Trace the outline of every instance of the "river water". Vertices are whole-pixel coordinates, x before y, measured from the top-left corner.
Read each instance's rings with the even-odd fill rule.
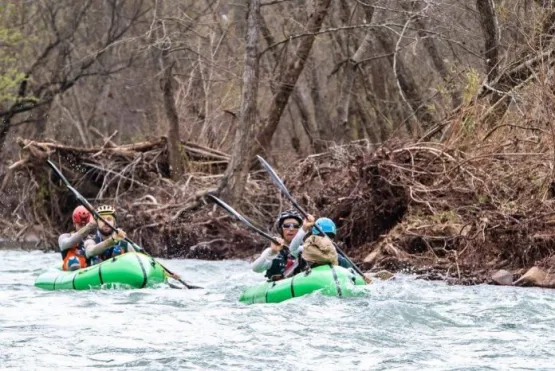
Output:
[[[136,290],[44,291],[33,286],[35,277],[47,267],[58,262],[59,254],[0,250],[0,369],[21,370],[58,369],[215,370],[395,370],[526,370],[555,369],[555,291],[541,289],[486,286],[463,287],[416,280],[410,276],[400,276],[394,281],[379,281],[367,287],[367,294],[362,297],[344,299],[324,297],[316,294],[276,304],[245,305],[237,302],[242,289],[261,281],[261,276],[248,271],[248,262],[237,261],[215,262],[187,260],[163,260],[165,265],[191,283],[203,286],[203,290],[180,290],[165,288]]]

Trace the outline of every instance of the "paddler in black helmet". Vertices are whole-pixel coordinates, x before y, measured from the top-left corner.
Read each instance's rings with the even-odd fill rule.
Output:
[[[283,245],[288,245],[294,238],[302,224],[303,220],[302,216],[294,209],[283,211],[278,217],[275,224],[275,228],[281,238],[275,238],[283,244],[277,245],[272,243],[270,247],[266,248],[262,253],[251,265],[253,271],[259,273],[266,272],[265,275],[268,279],[275,281],[284,278],[285,271],[294,266],[295,258]]]
[[[98,227],[96,235],[92,238],[86,240],[84,244],[87,258],[91,259],[93,265],[121,254],[135,250],[131,244],[129,244],[124,240],[126,236],[125,232],[117,227],[116,213],[115,208],[109,205],[101,205],[96,211],[103,219],[113,227],[117,229],[116,233],[105,223],[101,220],[98,220]]]

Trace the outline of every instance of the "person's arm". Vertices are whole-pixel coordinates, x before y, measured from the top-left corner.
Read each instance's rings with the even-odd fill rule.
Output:
[[[87,239],[84,243],[86,257],[89,258],[100,255],[106,250],[111,247],[115,245],[115,240],[111,238],[103,241],[97,244],[93,239]]]
[[[265,272],[266,270],[270,268],[272,264],[272,260],[279,254],[271,248],[266,248],[258,258],[251,264],[251,268],[254,272],[261,273]]]
[[[290,250],[290,252],[296,259],[302,250],[302,248],[303,240],[307,233],[302,227],[297,233],[291,242],[289,246]]]
[[[111,247],[115,245],[126,237],[126,233],[120,229],[117,229],[117,232],[114,232],[110,238],[97,244],[95,242],[93,239],[86,240],[84,244],[86,257],[88,258],[96,256],[102,254],[106,250]]]
[[[78,231],[72,234],[70,233],[62,234],[59,238],[58,242],[60,250],[63,251],[70,249],[78,244],[96,227],[96,223],[89,223]]]
[[[309,232],[312,228],[315,222],[315,218],[309,213],[303,221],[302,227],[299,230],[293,239],[290,244],[290,253],[297,259],[302,250],[302,246],[304,238]]]

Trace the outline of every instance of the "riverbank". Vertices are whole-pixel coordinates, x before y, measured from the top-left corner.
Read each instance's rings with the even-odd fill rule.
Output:
[[[440,279],[455,284],[493,283],[492,275],[500,269],[508,270],[517,279],[534,265],[549,271],[553,265],[555,212],[553,198],[555,186],[551,181],[550,152],[540,141],[506,141],[502,128],[498,136],[490,135],[478,145],[462,136],[455,146],[449,143],[393,142],[377,146],[362,142],[331,148],[327,151],[287,165],[277,164],[278,171],[291,192],[306,209],[317,216],[328,216],[336,221],[343,249],[364,270],[374,271],[385,269],[396,272],[417,273],[421,278],[433,280]],[[217,188],[221,171],[192,173],[176,184],[164,178],[164,147],[158,142],[156,151],[139,152],[143,159],[129,171],[129,165],[136,156],[114,152],[93,157],[94,151],[62,146],[54,143],[40,145],[21,141],[26,162],[12,174],[12,182],[6,187],[11,198],[3,198],[3,223],[13,225],[13,213],[19,217],[18,228],[4,228],[4,235],[17,241],[27,236],[22,221],[29,223],[40,244],[53,246],[58,234],[70,228],[70,212],[78,204],[44,164],[45,156],[55,160],[72,183],[95,204],[116,202],[120,223],[134,240],[158,256],[213,260],[232,259],[251,259],[268,243],[251,233],[203,196]],[[236,207],[257,224],[270,229],[279,210],[292,207],[280,195],[263,170],[251,172],[245,191],[244,202]]]

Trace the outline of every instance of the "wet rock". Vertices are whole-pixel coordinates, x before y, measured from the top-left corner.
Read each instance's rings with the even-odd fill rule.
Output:
[[[506,270],[500,270],[496,272],[496,273],[492,275],[492,279],[496,284],[500,285],[504,285],[508,286],[512,285],[513,281],[513,274],[509,272]]]
[[[41,240],[40,236],[34,231],[30,231],[30,232],[25,233],[23,237],[23,241],[32,243],[36,243],[38,244]]]
[[[386,270],[382,270],[375,273],[375,277],[381,280],[390,280],[395,279],[394,274]]]
[[[367,264],[373,265],[375,264],[379,254],[380,253],[379,249],[376,249],[365,257],[363,261],[365,263],[369,263]]]
[[[442,274],[438,272],[432,271],[431,271],[424,274],[417,276],[416,279],[426,280],[433,281],[441,281],[446,280],[446,277]]]
[[[534,267],[529,270],[519,279],[515,281],[514,285],[521,286],[534,286],[548,288],[555,288],[555,275],[544,271],[538,267]]]

